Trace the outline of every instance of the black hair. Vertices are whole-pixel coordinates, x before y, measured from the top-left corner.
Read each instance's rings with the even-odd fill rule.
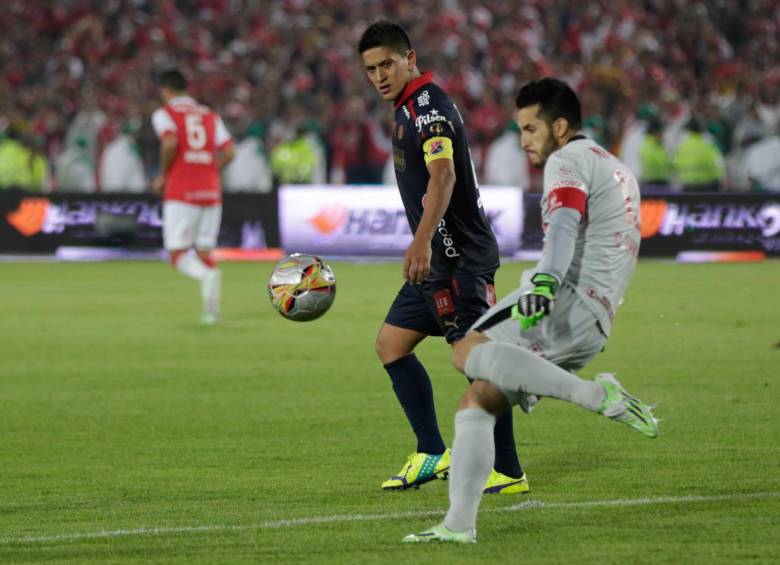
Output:
[[[358,44],[358,53],[361,54],[370,49],[378,47],[387,47],[400,54],[405,56],[408,51],[412,49],[410,38],[404,29],[398,24],[384,20],[380,20],[370,25],[364,32]]]
[[[162,88],[168,88],[175,92],[185,92],[188,86],[188,82],[183,73],[177,69],[170,69],[161,73],[158,77],[158,85]]]
[[[578,97],[568,84],[563,81],[549,77],[530,82],[521,87],[517,96],[516,103],[517,108],[520,109],[537,104],[540,106],[539,115],[549,125],[559,118],[567,119],[570,129],[577,130],[581,128],[581,105]]]

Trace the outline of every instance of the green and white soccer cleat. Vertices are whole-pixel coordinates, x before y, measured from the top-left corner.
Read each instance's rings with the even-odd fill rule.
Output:
[[[490,474],[485,484],[483,491],[484,494],[520,494],[530,492],[530,487],[525,472],[518,478],[514,478],[501,473],[493,469]]]
[[[419,543],[442,542],[469,543],[476,543],[476,528],[470,528],[461,532],[452,531],[442,523],[420,533],[409,534],[403,538],[403,543]]]
[[[450,465],[450,450],[446,449],[443,454],[435,455],[419,452],[412,453],[399,473],[392,476],[381,485],[383,490],[404,490],[410,488],[417,488],[421,485],[438,478],[444,480],[448,477]]]
[[[594,380],[604,388],[605,396],[600,406],[599,413],[616,421],[621,422],[633,428],[652,439],[658,436],[658,421],[654,416],[650,406],[629,394],[612,374],[607,373],[597,375]]]

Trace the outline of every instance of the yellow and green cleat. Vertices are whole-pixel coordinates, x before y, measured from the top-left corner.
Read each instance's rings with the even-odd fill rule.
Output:
[[[485,484],[483,494],[520,494],[530,492],[530,487],[525,472],[518,478],[514,478],[503,474],[493,469]]]
[[[658,421],[653,414],[651,406],[634,397],[627,392],[613,374],[603,373],[596,376],[594,380],[603,387],[605,395],[600,408],[599,413],[616,421],[626,424],[648,437],[655,438],[658,434]]]
[[[421,485],[436,479],[446,480],[449,474],[450,462],[450,450],[446,449],[444,453],[436,455],[419,452],[412,453],[399,473],[392,476],[381,485],[383,490],[404,490],[410,488],[417,488]]]

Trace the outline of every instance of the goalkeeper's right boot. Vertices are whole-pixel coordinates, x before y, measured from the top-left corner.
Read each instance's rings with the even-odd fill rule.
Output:
[[[629,394],[612,374],[604,373],[595,377],[595,381],[603,387],[605,395],[600,407],[599,413],[614,420],[626,424],[652,439],[658,435],[658,421],[654,416],[650,406]]]
[[[475,528],[470,528],[461,532],[452,531],[442,523],[422,532],[408,535],[403,538],[403,543],[419,543],[442,542],[471,543],[476,543],[476,532]]]
[[[443,454],[435,455],[419,452],[412,453],[398,474],[392,476],[381,485],[383,490],[404,490],[410,488],[417,488],[421,485],[436,479],[446,480],[449,474],[450,462],[450,450],[446,449]]]

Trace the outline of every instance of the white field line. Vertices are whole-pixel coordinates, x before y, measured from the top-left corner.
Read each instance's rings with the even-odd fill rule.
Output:
[[[423,510],[417,511],[376,514],[348,514],[319,516],[285,519],[245,525],[225,525],[217,524],[197,526],[160,527],[108,530],[78,533],[0,538],[0,544],[29,544],[139,536],[150,536],[170,534],[183,534],[222,531],[235,531],[276,529],[310,525],[337,523],[362,522],[441,516],[445,514],[445,510]],[[602,500],[571,502],[554,502],[546,503],[536,500],[531,500],[505,507],[483,509],[482,513],[513,512],[540,509],[569,509],[611,507],[739,501],[780,498],[780,491],[705,496],[699,495],[677,496],[666,496],[647,498]]]

